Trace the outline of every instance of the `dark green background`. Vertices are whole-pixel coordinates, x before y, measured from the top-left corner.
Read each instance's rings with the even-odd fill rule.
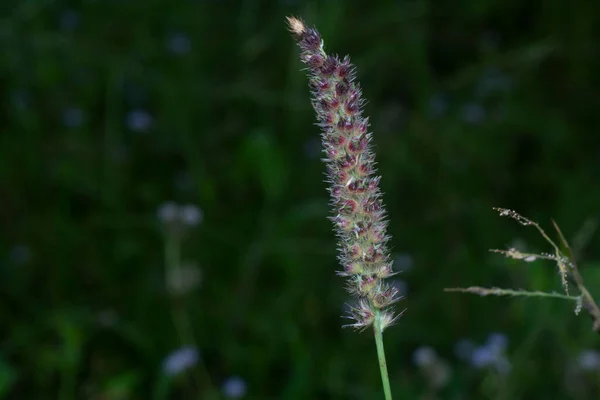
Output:
[[[408,287],[404,317],[384,335],[393,392],[398,399],[429,399],[426,378],[413,364],[412,352],[422,345],[432,346],[451,365],[452,377],[438,399],[539,399],[598,398],[600,375],[572,373],[579,352],[599,346],[586,315],[574,316],[574,305],[560,300],[488,298],[442,292],[445,287],[478,285],[561,291],[560,282],[553,264],[510,262],[487,249],[508,247],[518,238],[535,252],[550,250],[535,231],[498,216],[492,206],[513,208],[551,230],[551,217],[580,248],[579,262],[591,293],[600,293],[599,235],[579,233],[598,222],[600,198],[600,72],[600,8],[593,2],[497,0],[427,1],[224,1],[69,1],[5,0],[0,7],[0,291],[0,394],[7,399],[206,399],[219,397],[221,383],[229,376],[239,375],[248,383],[247,399],[382,399],[373,335],[340,328],[346,295],[337,268],[323,173],[307,82],[295,44],[285,28],[284,17],[294,13],[320,29],[328,52],[351,55],[367,100],[365,114],[371,117],[384,200],[388,210],[394,256],[411,257],[414,267],[399,277]],[[169,200],[197,205],[204,211],[204,222],[186,235],[182,256],[201,265],[203,282],[178,303],[189,317],[203,363],[191,371],[165,383],[160,367],[166,355],[183,344],[171,317],[171,301],[163,289],[164,239],[156,214],[159,206]],[[507,355],[514,368],[505,378],[457,359],[452,347],[463,337],[482,343],[490,332],[502,332],[510,338]],[[127,125],[128,115],[139,108],[153,116],[149,130],[138,133]],[[179,54],[168,47],[173,34],[187,36],[190,51]],[[63,119],[75,108],[81,120],[69,127]]]

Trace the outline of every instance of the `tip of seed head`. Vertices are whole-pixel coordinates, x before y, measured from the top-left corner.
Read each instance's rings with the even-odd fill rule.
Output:
[[[293,33],[297,35],[299,35],[303,33],[306,29],[305,25],[304,24],[301,20],[297,18],[292,16],[293,17],[286,17],[286,18],[288,25],[289,30]]]

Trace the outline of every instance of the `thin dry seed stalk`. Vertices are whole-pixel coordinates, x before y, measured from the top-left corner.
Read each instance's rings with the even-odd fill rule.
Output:
[[[481,296],[493,295],[500,296],[551,297],[576,301],[575,313],[579,314],[582,309],[586,310],[593,322],[593,330],[600,334],[600,307],[587,289],[577,266],[573,251],[556,222],[552,221],[554,227],[558,234],[561,243],[568,251],[568,255],[564,254],[560,248],[546,233],[539,224],[524,217],[515,211],[503,208],[493,208],[503,216],[508,216],[524,226],[534,226],[543,237],[554,249],[554,254],[537,254],[523,253],[513,248],[506,250],[491,250],[491,251],[503,254],[507,257],[522,260],[529,262],[539,259],[553,260],[557,264],[566,295],[537,291],[516,290],[497,288],[488,288],[476,286],[465,288],[453,288],[445,289],[446,292],[459,292],[477,294]],[[568,290],[568,280],[575,284],[580,294],[579,296],[570,296]]]
[[[448,288],[443,290],[446,292],[455,292],[470,293],[482,296],[486,296],[490,295],[494,296],[531,297],[548,297],[581,302],[581,296],[573,296],[550,292],[534,291],[529,291],[521,289],[516,290],[493,287],[490,288],[477,286],[472,286],[465,288]]]
[[[494,209],[500,213],[500,216],[507,216],[515,220],[523,226],[534,226],[544,238],[555,250],[555,258],[559,271],[561,277],[561,281],[566,294],[568,295],[567,267],[572,267],[571,263],[566,257],[562,256],[560,249],[541,227],[539,224],[524,217],[515,211],[508,209],[495,207]]]
[[[347,290],[358,298],[357,306],[353,307],[350,316],[354,321],[350,326],[362,330],[374,324],[381,330],[394,323],[396,318],[390,306],[398,300],[398,291],[382,280],[393,275],[389,251],[386,245],[389,239],[386,230],[387,224],[379,186],[379,177],[375,175],[375,158],[370,145],[371,135],[368,131],[368,119],[362,116],[363,101],[359,85],[354,82],[355,75],[354,68],[347,56],[341,60],[337,57],[325,53],[319,32],[306,26],[302,21],[296,18],[287,18],[289,27],[301,50],[301,59],[307,66],[312,94],[312,104],[317,116],[318,125],[322,130],[321,138],[324,149],[331,202],[334,212],[333,221],[339,242],[339,260],[343,268],[338,274],[348,278]]]
[[[589,292],[586,287],[577,265],[574,254],[570,246],[556,222],[552,220],[553,225],[559,236],[563,245],[566,247],[570,255],[570,265],[572,268],[572,276],[574,281],[582,296],[582,301],[581,306],[586,309],[593,322],[593,331],[600,333],[600,308],[597,302]]]

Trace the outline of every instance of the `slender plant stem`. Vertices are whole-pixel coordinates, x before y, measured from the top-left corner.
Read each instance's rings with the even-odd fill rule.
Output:
[[[464,288],[447,288],[443,290],[446,292],[457,292],[477,294],[481,296],[486,296],[490,295],[499,296],[512,296],[516,297],[520,296],[529,297],[544,297],[561,299],[575,301],[579,301],[581,296],[564,295],[559,293],[536,291],[529,291],[518,289],[519,290],[496,288],[497,287],[488,288],[476,286]]]
[[[174,325],[178,335],[183,344],[192,346],[197,349],[197,345],[194,339],[194,335],[190,321],[180,300],[176,296],[172,296],[171,309]],[[165,284],[169,293],[170,291],[168,285],[169,273],[180,275],[178,271],[181,266],[181,238],[176,234],[168,234],[166,238],[165,249]],[[192,376],[197,386],[202,382],[206,385],[209,399],[216,399],[215,390],[205,366],[203,362],[199,361],[199,366],[201,370]]]
[[[386,400],[392,400],[392,396],[388,374],[383,341],[383,337],[382,333],[380,316],[378,314],[373,325],[375,340],[376,344],[380,370],[385,397]]]
[[[566,248],[568,250],[572,268],[572,276],[583,298],[583,305],[593,320],[593,331],[600,333],[600,308],[596,301],[587,289],[584,283],[583,278],[579,271],[574,253],[559,227],[553,219],[552,222],[563,244]],[[557,247],[557,253],[561,252]]]

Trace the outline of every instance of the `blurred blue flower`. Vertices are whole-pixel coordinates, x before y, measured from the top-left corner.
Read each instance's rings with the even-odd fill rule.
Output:
[[[472,353],[470,359],[472,365],[477,368],[494,368],[500,373],[505,374],[509,373],[512,366],[504,354],[508,345],[508,339],[504,334],[494,333],[489,335],[486,343],[482,346],[475,348]]]
[[[175,202],[169,201],[164,203],[159,206],[157,211],[157,215],[160,221],[165,224],[170,224],[175,222],[179,217],[179,206]]]
[[[501,333],[493,333],[488,336],[486,342],[486,346],[490,347],[490,348],[495,350],[499,353],[503,352],[507,349],[508,345],[508,340],[507,336]]]
[[[61,14],[59,22],[60,29],[64,31],[72,31],[78,27],[80,19],[78,13],[74,11],[69,9],[70,10],[66,10]]]
[[[429,101],[428,112],[429,116],[437,118],[442,117],[446,112],[448,108],[448,100],[446,95],[442,93],[437,93],[432,95]]]
[[[188,204],[181,206],[171,201],[164,203],[158,207],[157,216],[162,223],[167,225],[176,223],[191,226],[195,226],[202,222],[203,214],[202,210],[193,204]]]
[[[191,49],[191,41],[188,36],[182,33],[172,33],[168,38],[167,43],[167,47],[170,52],[174,54],[181,55],[189,53]]]
[[[28,246],[22,245],[18,245],[13,247],[10,253],[9,257],[11,262],[18,265],[27,263],[31,258],[31,252]]]
[[[202,211],[196,206],[191,204],[188,204],[181,207],[179,211],[181,220],[184,225],[192,226],[196,226],[202,221],[203,215]]]
[[[485,119],[486,114],[484,107],[480,104],[471,102],[463,106],[462,111],[462,116],[463,120],[469,124],[473,125],[477,125],[482,123]]]
[[[194,347],[183,347],[176,350],[169,354],[165,359],[162,366],[164,374],[168,376],[174,376],[194,366],[198,363],[199,357],[198,350]]]
[[[423,346],[416,349],[413,354],[413,361],[415,365],[422,368],[430,366],[435,363],[437,359],[437,355],[434,349],[428,346]]]
[[[241,398],[246,395],[247,389],[247,385],[245,381],[241,377],[237,376],[232,376],[225,380],[222,385],[222,390],[223,394],[226,398],[233,399],[237,399]]]
[[[185,262],[177,268],[171,268],[167,271],[166,282],[166,286],[170,294],[178,296],[186,295],[198,287],[202,278],[201,269],[195,262]]]
[[[593,350],[589,349],[581,352],[577,359],[577,363],[582,370],[586,371],[593,371],[600,370],[600,352]]]
[[[455,344],[454,348],[454,352],[459,359],[466,360],[470,360],[477,346],[469,339],[461,339]]]
[[[63,123],[66,127],[71,128],[76,128],[82,125],[84,121],[84,112],[79,108],[73,107],[65,110],[63,114]]]
[[[413,354],[413,362],[424,374],[430,387],[438,389],[444,387],[448,382],[451,376],[452,372],[450,367],[444,359],[439,357],[434,349],[428,346],[423,346],[416,349]]]
[[[476,347],[471,356],[471,363],[474,367],[479,368],[483,368],[491,366],[495,362],[497,358],[497,353],[493,351],[494,350],[486,346]]]
[[[147,111],[140,109],[135,109],[130,112],[127,116],[127,125],[132,131],[139,132],[147,131],[150,127],[152,123],[152,117]]]

